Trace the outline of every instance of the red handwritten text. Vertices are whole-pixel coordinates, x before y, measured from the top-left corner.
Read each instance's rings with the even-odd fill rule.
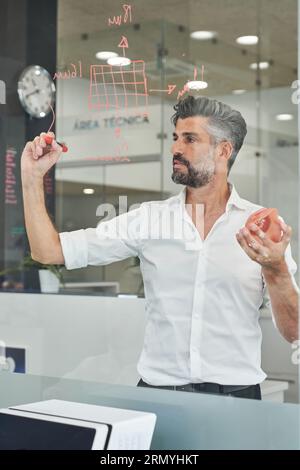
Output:
[[[16,167],[15,157],[17,152],[14,148],[8,148],[6,153],[5,162],[5,204],[13,204],[13,205],[17,204],[17,198],[15,189],[16,185],[15,169]]]
[[[112,16],[114,17],[108,19],[108,26],[116,25],[119,26],[123,23],[124,24],[128,23],[127,22],[131,23],[132,19],[132,6],[127,4],[123,4],[122,6],[123,10],[123,14],[115,16]]]
[[[82,62],[80,61],[78,61],[78,66],[72,63],[69,65],[71,65],[71,69],[66,70],[68,71],[60,72],[56,72],[54,75],[53,80],[58,79],[67,79],[82,78]]]
[[[189,89],[186,83],[183,88],[181,88],[183,89],[179,91],[177,96],[177,100],[179,100]]]

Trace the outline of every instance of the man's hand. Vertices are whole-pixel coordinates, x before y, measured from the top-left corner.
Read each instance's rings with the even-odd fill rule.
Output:
[[[284,255],[291,238],[292,228],[288,226],[281,220],[280,221],[281,228],[283,233],[281,241],[276,243],[271,240],[266,233],[261,230],[255,223],[250,226],[251,232],[244,226],[236,235],[237,241],[249,257],[261,265],[264,269],[276,272],[280,272],[287,269]]]
[[[21,164],[22,180],[42,179],[49,170],[58,160],[62,152],[62,147],[53,139],[51,146],[48,146],[45,141],[46,133],[42,133],[32,141],[27,143],[23,151],[21,159]],[[48,135],[55,137],[53,133],[49,132]]]
[[[236,237],[240,245],[250,258],[258,263],[262,266],[262,272],[270,297],[273,315],[277,326],[280,332],[285,339],[290,342],[294,341],[299,338],[298,321],[298,312],[299,290],[292,278],[285,260],[285,252],[291,238],[292,228],[279,219],[282,231],[282,237],[280,242],[273,242],[256,224],[250,225],[251,232],[245,227],[240,230]]]

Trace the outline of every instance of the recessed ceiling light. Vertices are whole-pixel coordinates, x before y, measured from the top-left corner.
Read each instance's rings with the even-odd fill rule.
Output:
[[[236,37],[236,42],[243,45],[254,45],[258,43],[258,36],[254,35],[250,35],[246,36],[241,36],[237,38]]]
[[[239,95],[244,93],[247,91],[244,89],[234,89],[236,90],[232,90],[232,93],[236,95]]]
[[[84,188],[83,191],[84,194],[94,194],[95,190],[91,188]]]
[[[278,114],[276,115],[276,119],[280,121],[288,121],[293,120],[294,116],[291,114],[285,113],[281,113],[283,114]]]
[[[119,55],[115,52],[107,51],[100,51],[95,54],[95,55],[97,59],[104,60],[108,60],[108,59],[113,57],[117,57]]]
[[[190,36],[192,39],[201,40],[207,40],[215,38],[217,35],[218,34],[214,31],[195,31],[191,33]]]
[[[125,66],[130,64],[131,62],[131,60],[130,59],[125,57],[117,56],[118,57],[113,57],[107,60],[107,62],[109,65],[116,66]]]
[[[260,70],[264,70],[269,68],[269,62],[265,61],[261,61],[263,62],[255,63],[251,63],[249,67],[251,68],[249,69],[255,70],[259,67]]]
[[[201,81],[197,80],[195,81],[189,81],[186,83],[186,87],[190,90],[199,90],[204,89],[208,87],[208,83],[204,81]]]
[[[118,294],[118,298],[138,298],[138,295],[134,294]]]
[[[41,118],[46,116],[46,113],[44,112],[40,112],[40,116]]]

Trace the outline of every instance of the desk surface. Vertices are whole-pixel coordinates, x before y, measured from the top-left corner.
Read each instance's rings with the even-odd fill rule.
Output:
[[[293,404],[284,404],[210,395],[181,392],[96,383],[1,372],[0,377],[0,408],[54,398],[136,410],[155,412],[158,417],[151,448],[156,450],[163,449],[177,450],[228,449],[300,449],[299,429],[300,419],[300,406]]]

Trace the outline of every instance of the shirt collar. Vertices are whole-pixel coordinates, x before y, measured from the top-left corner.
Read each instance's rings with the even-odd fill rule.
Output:
[[[227,202],[226,209],[226,213],[232,205],[239,209],[246,210],[246,202],[240,197],[233,184],[229,182],[229,186],[231,193],[230,191],[230,196]]]
[[[230,192],[230,196],[227,202],[225,211],[228,212],[231,207],[234,206],[239,209],[244,210],[246,210],[246,204],[245,200],[240,197],[233,184],[229,182],[228,181]],[[186,187],[184,187],[180,192],[178,195],[178,198],[182,205],[184,206],[186,198]]]

